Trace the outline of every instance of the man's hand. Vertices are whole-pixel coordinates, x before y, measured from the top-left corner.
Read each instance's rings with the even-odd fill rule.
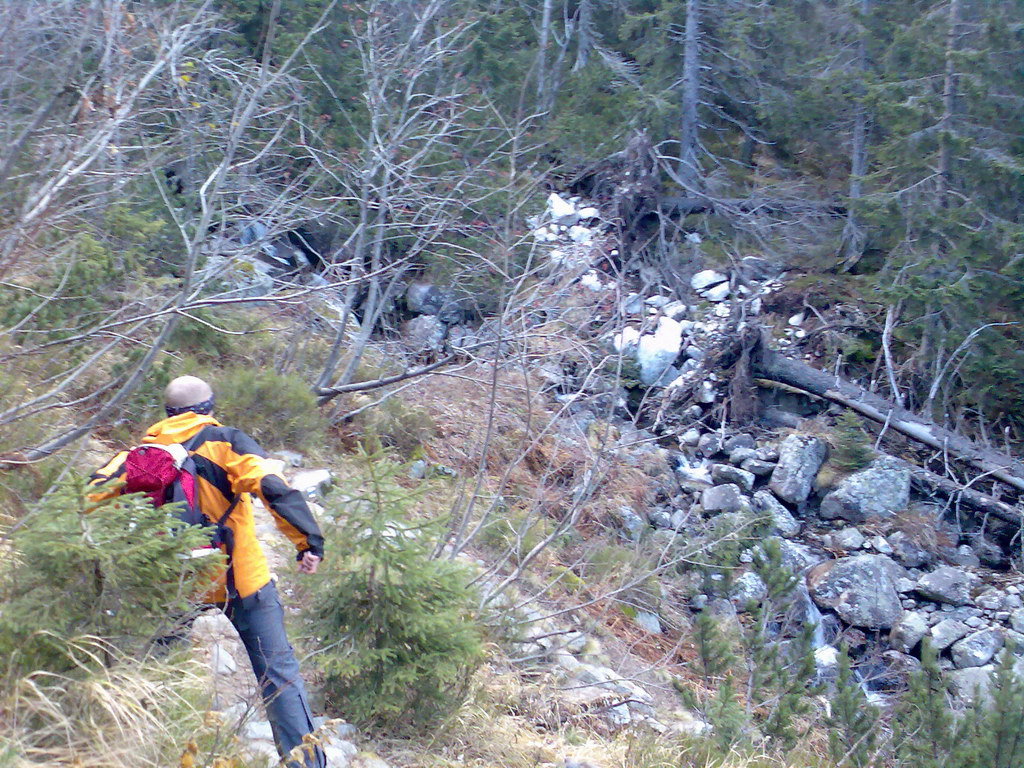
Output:
[[[314,574],[317,570],[319,562],[322,561],[320,557],[307,550],[297,562],[297,568],[300,573]]]

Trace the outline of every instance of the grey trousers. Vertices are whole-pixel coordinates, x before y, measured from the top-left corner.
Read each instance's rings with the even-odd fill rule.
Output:
[[[312,732],[314,728],[305,690],[299,672],[299,666],[285,633],[283,609],[274,582],[270,582],[251,596],[231,599],[223,609],[236,629],[248,653],[261,693],[279,752],[283,757],[294,747],[302,744],[303,736]],[[288,762],[289,768],[325,768],[326,760],[321,749],[316,747],[313,754],[308,756],[304,762]]]

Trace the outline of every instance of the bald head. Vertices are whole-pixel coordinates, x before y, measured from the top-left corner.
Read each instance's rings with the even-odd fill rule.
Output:
[[[165,408],[174,410],[185,409],[213,399],[213,392],[209,384],[197,377],[185,375],[174,379],[167,386],[164,393]]]

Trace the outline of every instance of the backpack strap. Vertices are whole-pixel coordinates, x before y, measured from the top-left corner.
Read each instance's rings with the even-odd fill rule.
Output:
[[[233,532],[226,524],[231,514],[240,502],[242,494],[236,493],[226,509],[214,524],[216,528],[215,536],[217,541],[225,546],[227,557],[227,590],[229,600],[238,596],[234,585],[233,556],[234,541]],[[204,434],[211,425],[207,425],[189,439],[181,443],[191,455],[205,440]]]

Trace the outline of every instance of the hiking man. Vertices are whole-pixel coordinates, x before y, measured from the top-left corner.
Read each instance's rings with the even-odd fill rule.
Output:
[[[214,392],[206,382],[192,375],[173,379],[164,391],[166,418],[149,427],[142,443],[184,446],[193,459],[195,504],[206,519],[223,531],[219,545],[228,557],[228,565],[205,600],[221,606],[239,634],[252,664],[279,752],[284,756],[315,729],[296,659],[285,633],[282,606],[255,531],[251,494],[256,494],[271,513],[279,530],[296,546],[298,572],[314,574],[323,555],[322,534],[302,494],[286,484],[277,467],[250,436],[239,430],[221,425],[213,416]],[[127,452],[122,452],[92,476],[92,483],[98,486],[124,479]],[[320,748],[303,763],[288,763],[313,768],[324,768],[325,758]]]

